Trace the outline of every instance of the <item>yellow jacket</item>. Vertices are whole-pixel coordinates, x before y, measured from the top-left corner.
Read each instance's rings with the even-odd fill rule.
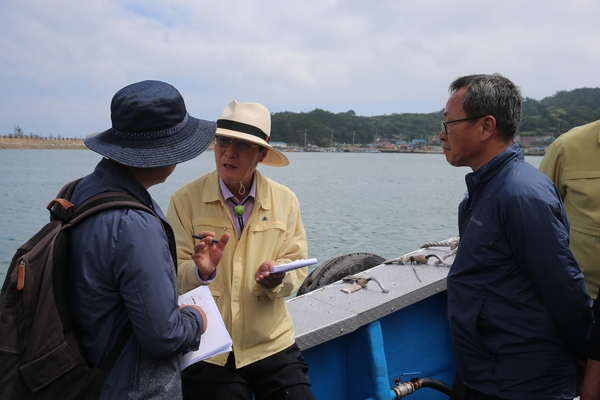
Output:
[[[570,225],[570,247],[584,275],[587,287],[592,297],[596,297],[600,283],[600,120],[575,128],[560,136],[549,146],[539,168],[555,183],[564,202]]]
[[[196,267],[192,259],[194,241],[191,235],[206,230],[214,231],[217,239],[225,232],[230,233],[230,238],[217,269],[217,277],[209,286],[227,328],[232,338],[237,369],[274,354],[292,345],[295,340],[293,323],[284,298],[298,290],[307,275],[307,267],[287,272],[282,284],[273,289],[263,289],[255,283],[254,274],[263,261],[274,260],[279,264],[307,258],[307,240],[301,217],[298,199],[290,189],[255,172],[257,182],[254,208],[244,228],[241,238],[237,238],[231,215],[220,191],[218,175],[215,171],[184,186],[172,195],[167,214],[167,218],[174,231],[177,245],[179,292],[184,293],[200,285],[196,276]],[[227,354],[221,354],[206,361],[223,366],[226,362]]]

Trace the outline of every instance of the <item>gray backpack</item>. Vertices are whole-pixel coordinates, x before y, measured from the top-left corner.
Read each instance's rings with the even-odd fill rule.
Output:
[[[50,222],[17,250],[11,262],[0,295],[0,400],[29,399],[96,399],[109,372],[132,334],[132,326],[128,322],[118,336],[117,341],[102,364],[96,369],[90,368],[83,356],[80,336],[74,323],[70,302],[68,280],[69,231],[71,227],[91,216],[105,210],[117,208],[133,208],[147,211],[160,219],[153,211],[128,194],[116,192],[101,193],[89,199],[76,209],[69,201],[78,180],[64,186],[56,197],[47,207],[51,215]]]

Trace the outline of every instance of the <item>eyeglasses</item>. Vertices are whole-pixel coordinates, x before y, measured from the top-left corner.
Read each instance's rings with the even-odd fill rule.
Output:
[[[236,151],[243,153],[249,152],[253,149],[260,146],[260,145],[248,143],[249,142],[233,140],[229,138],[220,136],[215,136],[214,140],[214,144],[219,147],[224,148],[228,148],[232,143]]]
[[[454,120],[452,121],[441,121],[441,130],[445,133],[443,134],[448,135],[447,129],[447,125],[449,124],[467,121],[479,119],[484,117],[488,115],[481,115],[479,116],[466,118]]]

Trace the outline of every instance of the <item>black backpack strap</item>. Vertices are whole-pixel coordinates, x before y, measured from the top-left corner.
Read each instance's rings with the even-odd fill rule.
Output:
[[[137,209],[145,211],[155,216],[162,224],[162,220],[153,209],[143,204],[133,196],[122,192],[104,192],[90,198],[80,205],[66,223],[64,227],[70,227],[95,214],[106,210],[118,208]]]
[[[61,189],[58,194],[57,197],[63,198],[69,200],[76,186],[82,178],[78,178],[78,179],[72,181],[68,183],[64,186]]]
[[[64,186],[61,189],[54,200],[48,204],[47,208],[50,213],[50,220],[59,220],[64,221],[73,215],[75,208],[73,204],[69,201],[76,186],[82,178],[79,178],[68,183]]]
[[[90,216],[108,209],[121,208],[127,208],[143,210],[157,217],[163,226],[162,221],[153,209],[141,203],[138,199],[131,195],[126,193],[112,191],[100,193],[90,198],[76,208],[70,201],[73,192],[76,186],[82,178],[80,178],[66,184],[59,192],[55,199],[50,202],[47,207],[50,213],[50,220],[60,220],[71,226]]]
[[[155,216],[160,223],[168,239],[169,247],[176,273],[178,269],[175,237],[171,227],[168,223],[164,223],[158,214],[151,208],[142,204],[140,201],[131,195],[120,192],[104,192],[92,197],[79,206],[66,222],[65,228],[70,227],[84,219],[98,212],[110,209],[119,208],[137,209],[145,211]]]

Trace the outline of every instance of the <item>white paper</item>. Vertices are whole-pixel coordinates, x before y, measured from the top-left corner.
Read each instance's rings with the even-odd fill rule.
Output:
[[[316,258],[312,258],[310,259],[303,259],[294,261],[290,263],[278,265],[272,268],[271,273],[278,273],[285,272],[299,268],[300,268],[318,263]]]
[[[207,329],[201,336],[200,346],[198,350],[186,353],[181,356],[181,369],[184,369],[190,365],[221,353],[227,352],[232,350],[232,340],[227,330],[208,286],[200,286],[192,290],[179,296],[178,305],[187,304],[201,306],[207,317]]]

